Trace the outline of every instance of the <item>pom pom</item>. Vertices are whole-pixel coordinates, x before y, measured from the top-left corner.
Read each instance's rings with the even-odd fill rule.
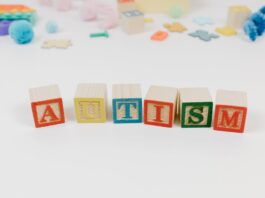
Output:
[[[262,36],[265,30],[265,16],[260,13],[255,13],[251,16],[250,20],[252,20],[257,28],[257,32],[259,36]]]
[[[265,15],[265,6],[261,8],[260,11],[261,13]]]
[[[48,21],[46,25],[46,30],[47,32],[52,34],[53,33],[57,33],[59,28],[58,29],[58,24],[54,21]]]
[[[180,18],[182,15],[182,9],[178,6],[176,6],[171,9],[169,14],[170,16],[171,17],[175,19]]]
[[[88,21],[95,20],[97,17],[97,6],[95,1],[93,0],[86,0],[83,4],[80,10],[80,16],[83,21]]]
[[[258,36],[257,27],[256,27],[254,22],[249,20],[244,24],[244,30],[246,34],[247,34],[251,41],[255,41],[256,40]]]
[[[57,2],[56,7],[58,11],[69,11],[72,7],[72,0],[57,0]]]
[[[9,28],[9,33],[11,37],[16,43],[21,44],[25,44],[29,43],[33,40],[34,36],[33,27],[32,29],[32,24],[27,21],[21,20],[22,21],[17,21],[13,22]]]

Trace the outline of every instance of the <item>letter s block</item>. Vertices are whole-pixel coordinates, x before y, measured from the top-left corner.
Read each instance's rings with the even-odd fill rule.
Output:
[[[180,89],[180,113],[181,127],[184,128],[198,128],[211,127],[212,125],[212,119],[213,103],[208,89],[206,88],[183,88],[185,89]]]
[[[232,132],[243,133],[245,128],[246,119],[247,113],[247,94],[243,92],[234,91],[218,90],[217,94],[216,103],[214,122],[214,130],[221,131]]]
[[[59,124],[61,124],[65,122],[63,103],[58,86],[54,85],[55,86],[51,86],[35,88],[30,89],[30,95],[32,111],[35,124],[36,128],[44,127]]]
[[[142,121],[142,105],[141,90],[140,85],[134,84],[125,84],[121,85],[119,84],[115,84],[117,85],[113,85],[113,98],[112,102],[113,108],[113,117],[114,123],[118,124],[123,123],[141,123]]]
[[[144,123],[148,125],[151,125],[165,127],[169,127],[169,128],[173,127],[174,122],[175,118],[175,112],[178,92],[176,88],[167,87],[151,86],[149,90],[145,99],[144,104]]]

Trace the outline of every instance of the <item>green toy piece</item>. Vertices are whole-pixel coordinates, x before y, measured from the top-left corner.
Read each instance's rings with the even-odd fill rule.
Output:
[[[171,8],[170,13],[169,12],[170,17],[174,18],[175,19],[180,18],[182,15],[182,11],[181,7],[177,6],[173,6],[175,7]]]
[[[99,33],[94,33],[90,34],[90,38],[95,38],[102,37],[109,38],[109,33],[106,31]]]

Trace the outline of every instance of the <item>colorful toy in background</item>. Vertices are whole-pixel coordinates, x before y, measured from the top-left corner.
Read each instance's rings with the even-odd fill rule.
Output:
[[[0,5],[0,21],[4,20],[5,21],[11,21],[22,20],[26,20],[33,24],[35,24],[37,19],[37,15],[35,10],[27,6],[23,5],[10,5],[6,4],[8,5]]]
[[[32,25],[30,22],[23,20],[13,21],[9,28],[9,33],[11,38],[18,44],[26,44],[30,43],[33,39],[34,37],[34,33]]]
[[[244,133],[247,113],[247,95],[245,92],[222,90],[217,91],[215,111],[212,98],[208,88],[186,88],[178,89],[173,87],[151,86],[146,95],[144,100],[141,93],[141,88],[139,84],[114,84],[112,90],[112,109],[113,121],[115,124],[142,123],[148,125],[172,128],[177,117],[180,118],[181,128],[208,128],[212,127],[212,120],[213,116],[213,128],[217,131],[222,131]],[[74,104],[76,119],[77,123],[105,123],[107,120],[107,88],[106,84],[91,84],[87,83],[78,85],[74,100]],[[33,116],[36,128],[65,123],[64,107],[62,98],[59,89],[57,85],[35,88],[29,90]]]
[[[257,12],[251,15],[249,19],[245,22],[244,26],[244,30],[246,34],[249,38],[252,41],[256,41],[257,38],[260,37],[264,34],[265,30],[265,6],[264,6]]]
[[[0,36],[5,36],[9,34],[9,30],[8,32],[9,29],[9,25],[10,26],[12,22],[10,21],[0,21]]]
[[[51,34],[57,33],[59,30],[59,29],[58,25],[56,21],[48,21],[46,24],[46,31]]]

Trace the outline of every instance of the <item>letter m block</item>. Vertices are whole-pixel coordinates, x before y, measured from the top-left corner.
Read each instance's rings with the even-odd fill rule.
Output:
[[[62,99],[60,95],[59,88],[55,85],[56,86],[51,86],[36,88],[30,89],[30,94],[32,111],[35,124],[36,128],[44,127],[63,123],[65,122],[64,113],[63,103]]]
[[[214,130],[220,131],[233,132],[242,133],[244,132],[247,114],[247,94],[243,92],[231,91],[219,90],[217,93],[216,105],[215,109],[214,124]]]

